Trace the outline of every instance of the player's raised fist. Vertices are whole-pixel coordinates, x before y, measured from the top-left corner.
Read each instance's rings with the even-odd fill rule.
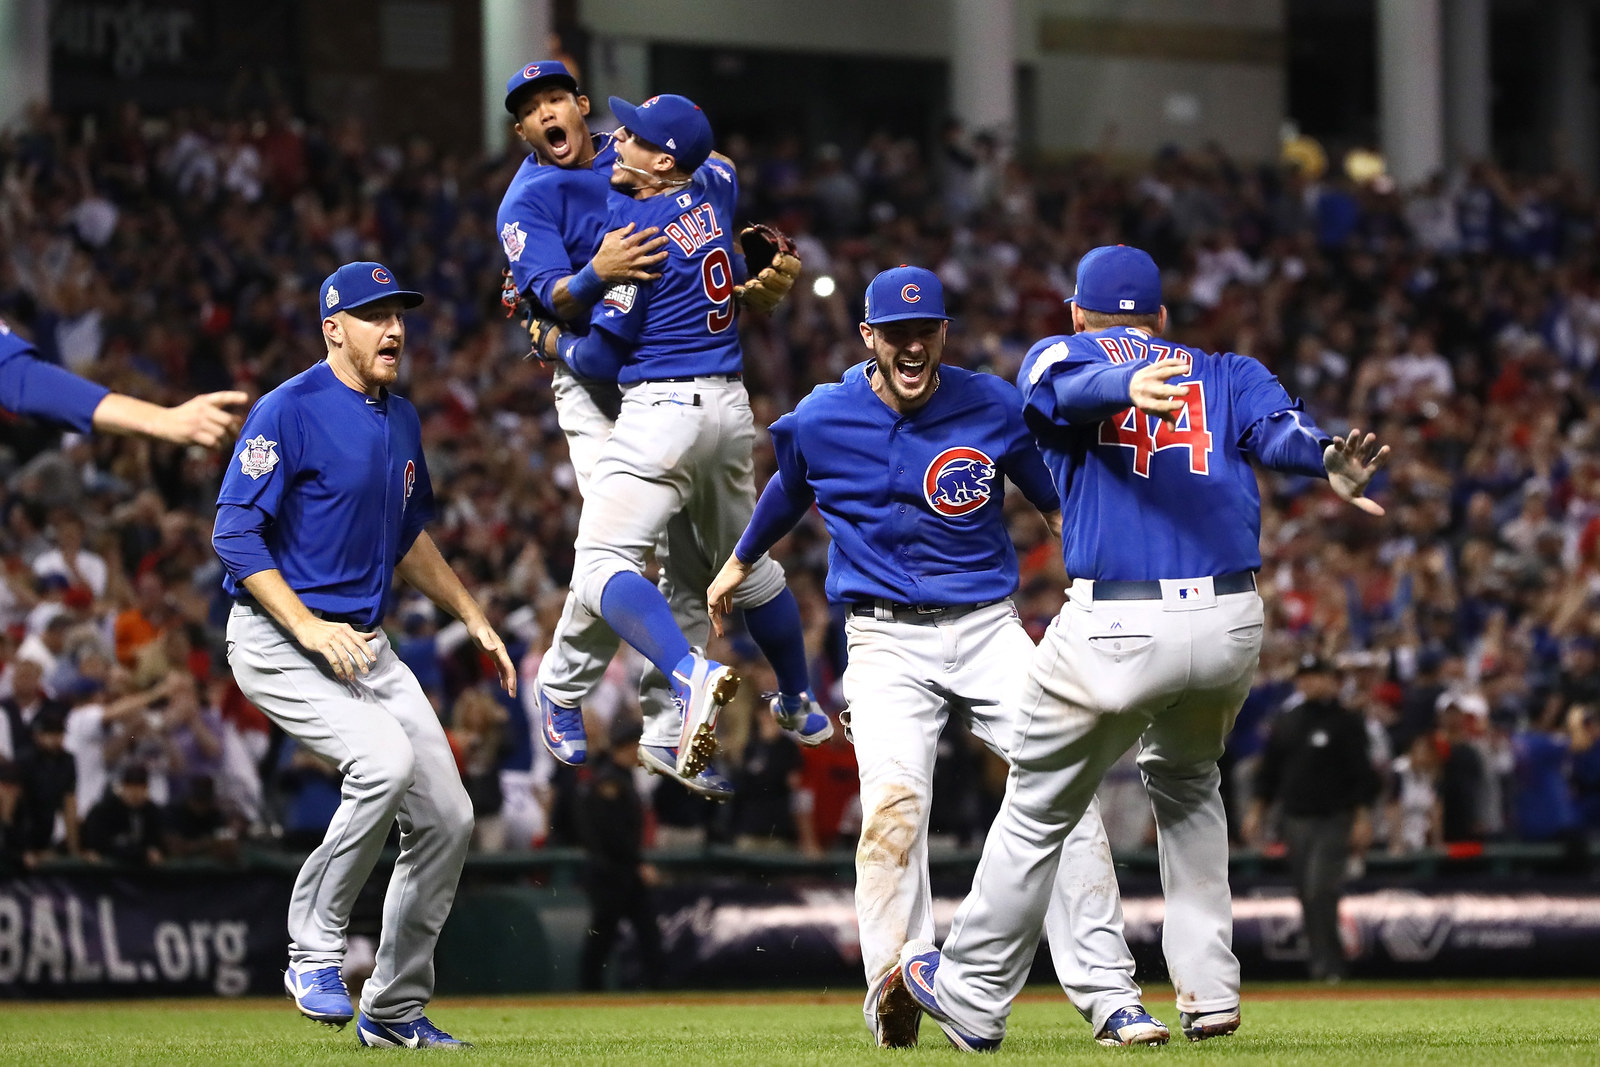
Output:
[[[1369,432],[1363,439],[1360,429],[1352,428],[1346,437],[1334,437],[1324,451],[1324,463],[1330,485],[1339,497],[1370,514],[1381,517],[1385,512],[1384,508],[1364,495],[1367,485],[1388,460],[1391,451],[1387,445],[1379,447],[1375,435]]]
[[[1168,358],[1145,366],[1135,373],[1130,382],[1130,399],[1134,407],[1142,413],[1155,415],[1170,423],[1175,422],[1177,413],[1184,408],[1188,387],[1184,385],[1170,385],[1169,379],[1190,373],[1191,363],[1186,359],[1174,359]]]

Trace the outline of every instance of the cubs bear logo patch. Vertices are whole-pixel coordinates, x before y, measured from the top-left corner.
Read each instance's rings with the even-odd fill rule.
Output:
[[[944,450],[933,459],[925,472],[924,483],[925,500],[935,512],[946,517],[961,517],[972,513],[989,501],[993,492],[992,484],[996,471],[994,460],[976,448],[961,446]]]
[[[242,472],[254,480],[270,473],[280,460],[275,451],[276,442],[267,440],[263,435],[259,434],[245,443],[244,447],[238,455]]]

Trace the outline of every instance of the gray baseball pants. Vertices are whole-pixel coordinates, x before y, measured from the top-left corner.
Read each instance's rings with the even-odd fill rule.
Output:
[[[421,1015],[434,990],[434,945],[451,908],[473,829],[473,811],[441,724],[416,679],[382,635],[368,646],[378,657],[370,672],[349,683],[339,681],[321,657],[308,654],[284,628],[262,610],[243,604],[233,607],[227,626],[228,660],[243,694],[304,747],[337,765],[343,774],[342,799],[321,845],[309,856],[296,879],[289,910],[290,959],[298,966],[341,965],[346,947],[345,932],[355,900],[377,861],[392,823],[400,823],[400,853],[387,889],[375,968],[362,993],[360,1010],[382,1022],[409,1022]]]
[[[1216,760],[1253,678],[1261,645],[1264,608],[1256,592],[1214,595],[1210,578],[1168,583],[1163,600],[1094,601],[1092,581],[1078,580],[1032,658],[1018,708],[1020,723],[1004,802],[989,834],[971,892],[956,914],[934,985],[941,1004],[960,1028],[981,1038],[1002,1038],[1012,1002],[1026,979],[1032,948],[1052,896],[1064,841],[1087,811],[1105,771],[1136,741],[1141,747],[1138,761],[1155,814],[1165,909],[1163,949],[1181,1013],[1219,1011],[1239,1005],[1239,964],[1231,949],[1232,923],[1227,830]]]
[[[541,660],[537,682],[557,703],[578,706],[598,683],[619,647],[619,639],[599,614],[578,597],[576,574],[547,654]],[[717,557],[696,532],[693,515],[681,510],[666,520],[653,548],[661,573],[658,585],[671,606],[677,624],[691,645],[703,650],[709,642],[710,630],[705,593],[726,555]],[[598,466],[610,443],[615,425],[572,371],[560,364],[553,373],[552,386],[559,423],[566,437],[579,491],[587,507]],[[644,744],[676,746],[681,722],[669,682],[651,665],[640,680],[640,700],[645,722]],[[733,596],[740,608],[760,606],[783,589],[781,570],[777,582],[745,582]],[[671,450],[669,443],[642,439],[632,447],[640,451],[638,474],[649,482],[657,480],[651,472],[657,453]],[[719,392],[729,384],[724,379],[716,386]],[[636,453],[623,451],[622,462]],[[743,453],[748,467],[750,452]],[[752,420],[750,448],[754,440]]]

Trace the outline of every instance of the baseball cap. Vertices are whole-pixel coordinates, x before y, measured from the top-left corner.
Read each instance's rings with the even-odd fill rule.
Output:
[[[345,264],[333,272],[320,286],[319,303],[324,318],[340,311],[347,311],[386,297],[399,296],[405,308],[412,308],[421,304],[425,298],[418,292],[400,289],[389,270],[377,262],[363,261]]]
[[[1120,244],[1094,248],[1080,259],[1077,271],[1077,291],[1067,301],[1088,310],[1111,314],[1157,314],[1161,306],[1161,279],[1159,269],[1149,254],[1141,249]]]
[[[542,83],[549,82],[560,85],[574,92],[578,92],[578,83],[563,62],[555,60],[541,60],[526,65],[508,79],[504,104],[507,111],[516,117],[515,100],[522,92]]]
[[[924,268],[900,264],[873,277],[866,290],[865,322],[870,325],[910,319],[949,319],[944,307],[942,284],[936,274]]]
[[[673,155],[679,170],[690,174],[708,159],[714,145],[712,129],[703,111],[686,97],[673,94],[664,94],[651,97],[636,106],[616,96],[608,97],[610,109],[623,126],[643,139]]]

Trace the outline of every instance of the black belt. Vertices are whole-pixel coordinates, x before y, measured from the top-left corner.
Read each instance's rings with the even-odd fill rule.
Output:
[[[890,614],[896,622],[928,622],[951,619],[1001,603],[1006,599],[1000,598],[973,604],[951,605],[907,605],[884,600],[872,600],[853,602],[850,608],[850,614],[861,617],[878,618],[880,611]]]
[[[731,382],[742,381],[742,372],[723,374],[696,375],[651,379],[645,380],[652,382],[679,383],[691,383],[701,379],[725,380]]]
[[[1096,601],[1160,600],[1164,597],[1160,581],[1096,581],[1092,582],[1090,597]],[[1253,591],[1257,589],[1256,577],[1254,571],[1242,571],[1212,577],[1213,592],[1219,596]]]
[[[367,622],[354,615],[336,613],[314,608],[307,608],[312,615],[324,621],[347,624],[359,632],[373,633],[380,629],[380,624]],[[255,598],[245,595],[235,596],[236,603],[247,608],[256,613],[272,618],[271,613],[261,606]]]

